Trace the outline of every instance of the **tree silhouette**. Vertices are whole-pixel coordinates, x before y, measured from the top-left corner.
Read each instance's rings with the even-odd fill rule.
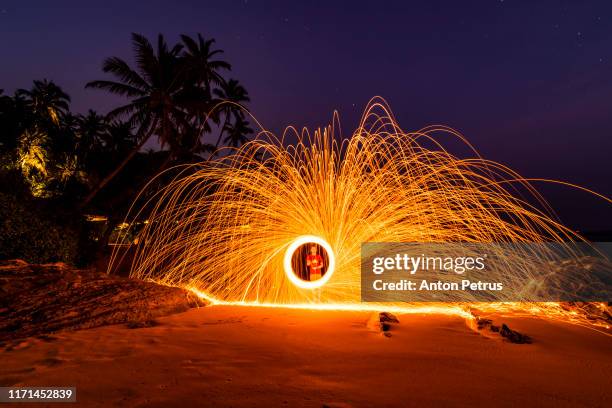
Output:
[[[112,74],[117,80],[101,80],[89,82],[86,87],[106,90],[114,94],[131,98],[131,102],[113,110],[107,115],[109,119],[127,117],[127,123],[132,127],[137,128],[138,143],[119,165],[104,178],[100,182],[83,201],[82,206],[86,206],[104,186],[118,174],[150,138],[154,133],[158,136],[161,146],[168,145],[172,148],[175,144],[173,138],[177,133],[175,128],[186,121],[181,92],[187,75],[178,57],[183,46],[176,45],[170,49],[163,36],[159,34],[156,50],[143,35],[132,33],[132,39],[137,67],[131,68],[128,63],[117,57],[110,57],[104,61],[103,71]]]
[[[30,90],[20,89],[16,91],[16,97],[21,98],[25,101],[26,105],[37,118],[44,123],[37,123],[46,125],[48,121],[55,125],[59,125],[60,117],[69,111],[70,96],[53,82],[43,78],[43,80],[34,80],[34,85]]]
[[[249,123],[242,118],[237,116],[233,124],[229,124],[226,126],[227,136],[224,141],[227,144],[232,147],[239,147],[243,144],[249,141],[247,135],[251,134],[254,132],[252,128],[249,127]]]
[[[228,128],[232,115],[236,120],[244,118],[244,113],[241,107],[238,106],[250,101],[248,93],[244,87],[240,84],[238,80],[230,79],[230,80],[221,84],[220,88],[214,90],[214,93],[220,100],[230,102],[223,105],[222,106],[221,110],[225,117],[224,124],[221,128],[220,133],[215,144],[215,150],[217,150],[222,139],[223,134]]]
[[[221,74],[231,69],[231,64],[219,58],[222,51],[214,48],[215,39],[206,39],[199,33],[196,38],[181,34],[181,43],[169,47],[163,36],[159,34],[155,48],[143,35],[132,33],[135,65],[131,66],[124,60],[118,57],[107,58],[103,64],[103,71],[114,78],[89,82],[86,87],[104,90],[129,99],[129,103],[112,110],[107,116],[108,121],[122,118],[128,127],[135,130],[136,143],[119,164],[96,185],[82,202],[82,207],[87,206],[100,190],[112,180],[142,148],[153,135],[157,135],[160,146],[169,150],[160,170],[176,159],[191,160],[218,148],[224,134],[230,127],[232,115],[236,119],[245,117],[239,107],[232,104],[224,105],[221,111],[211,112],[221,99],[240,104],[250,101],[246,89],[235,80],[226,81]],[[221,115],[226,116],[215,146],[203,141],[202,137],[211,131],[210,121],[219,124]]]
[[[185,47],[183,57],[188,74],[191,80],[198,86],[203,86],[209,100],[212,96],[211,90],[213,86],[219,86],[225,82],[220,71],[227,70],[231,70],[231,64],[225,61],[213,58],[224,52],[218,49],[213,50],[214,39],[205,40],[200,33],[197,36],[197,41],[190,37],[183,34],[181,39]]]
[[[77,151],[84,160],[89,153],[99,151],[102,149],[103,139],[109,127],[108,123],[105,117],[90,109],[86,115],[77,115],[76,122]]]

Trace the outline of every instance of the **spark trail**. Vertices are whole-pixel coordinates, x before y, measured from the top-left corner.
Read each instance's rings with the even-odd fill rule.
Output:
[[[548,204],[528,181],[504,165],[482,158],[461,134],[445,126],[431,126],[415,132],[406,132],[401,129],[384,100],[375,97],[365,110],[359,125],[350,138],[341,139],[337,114],[328,127],[311,132],[288,127],[280,138],[264,130],[251,142],[216,159],[185,167],[171,183],[128,216],[128,221],[146,216],[149,220],[139,235],[131,276],[170,285],[188,287],[218,302],[251,304],[311,306],[315,308],[360,308],[360,273],[360,247],[362,242],[559,242],[583,239],[559,222]],[[335,257],[335,271],[326,284],[314,290],[293,284],[287,277],[283,263],[286,250],[296,238],[305,235],[317,236],[329,244]],[[567,315],[558,304],[523,305],[490,303],[488,308],[532,312],[537,309],[554,316]],[[455,137],[473,153],[470,158],[459,158],[447,151],[439,140]],[[508,275],[520,274],[518,269],[509,262],[492,273]],[[451,308],[471,300],[459,296]]]

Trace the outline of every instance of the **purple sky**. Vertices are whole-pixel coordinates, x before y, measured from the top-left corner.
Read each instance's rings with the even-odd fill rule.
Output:
[[[474,2],[334,2],[330,5],[315,7],[307,2],[209,1],[12,1],[0,0],[0,87],[9,93],[20,87],[29,87],[32,79],[49,78],[61,85],[73,98],[72,109],[81,113],[91,107],[104,113],[120,101],[100,91],[82,89],[88,80],[104,78],[100,68],[103,58],[113,55],[131,59],[130,32],[138,32],[151,37],[161,32],[172,42],[182,33],[212,36],[234,67],[231,76],[242,81],[252,96],[251,111],[267,128],[277,131],[289,124],[312,127],[327,124],[334,109],[339,110],[345,134],[352,129],[369,99],[376,94],[386,97],[404,130],[415,130],[429,124],[445,124],[460,130],[486,157],[506,164],[525,176],[560,179],[588,187],[612,197],[612,2],[520,2],[511,0]],[[567,188],[538,186],[570,227],[586,229],[612,229],[612,205]]]

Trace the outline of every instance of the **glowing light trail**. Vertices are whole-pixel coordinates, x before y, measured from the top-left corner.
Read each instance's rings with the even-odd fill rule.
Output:
[[[285,252],[283,264],[286,277],[296,286],[303,289],[316,289],[326,284],[332,276],[335,270],[335,256],[332,247],[323,239],[319,237],[310,235],[304,235],[298,237],[290,244]],[[328,263],[326,272],[322,278],[314,281],[306,281],[299,278],[293,269],[292,264],[292,258],[296,250],[301,246],[310,243],[314,243],[319,245],[324,248],[328,256]]]
[[[507,167],[482,158],[463,136],[448,127],[431,126],[416,132],[402,131],[383,99],[374,98],[368,106],[358,127],[350,138],[341,139],[336,113],[330,126],[311,132],[288,127],[280,139],[264,130],[256,139],[215,160],[185,167],[170,184],[128,215],[128,219],[146,217],[149,221],[140,233],[130,276],[193,289],[218,303],[352,310],[381,309],[360,303],[360,246],[363,242],[560,242],[583,239],[556,219],[550,207],[529,182]],[[331,271],[318,282],[296,282],[287,272],[287,250],[305,235],[319,238],[330,254]],[[458,305],[385,305],[384,310],[426,310],[430,312],[448,310],[464,315],[469,307],[470,297],[457,297]],[[440,141],[450,135],[465,145],[476,157],[461,159],[446,150]],[[538,304],[537,311],[551,316],[571,316],[558,304]],[[512,261],[497,269],[494,273],[525,279]],[[530,312],[532,305],[491,303],[490,308]]]

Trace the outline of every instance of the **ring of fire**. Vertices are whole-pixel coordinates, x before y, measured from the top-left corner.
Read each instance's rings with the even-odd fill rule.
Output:
[[[334,273],[335,267],[335,256],[331,246],[327,241],[319,237],[311,235],[302,235],[297,238],[290,244],[285,253],[284,258],[284,270],[287,277],[291,283],[300,288],[305,289],[316,289],[326,284]],[[326,273],[319,279],[315,281],[307,281],[300,279],[294,271],[292,265],[292,256],[301,245],[313,243],[320,245],[327,253],[329,260],[329,262]]]

